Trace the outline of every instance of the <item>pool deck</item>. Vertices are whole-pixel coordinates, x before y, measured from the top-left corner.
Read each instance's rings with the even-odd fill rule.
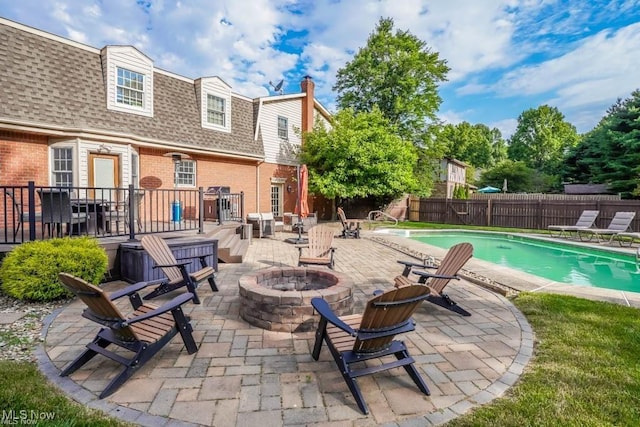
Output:
[[[454,281],[446,287],[449,295],[472,313],[472,317],[463,317],[427,302],[415,312],[416,330],[402,336],[431,392],[430,396],[422,395],[403,370],[396,369],[357,379],[371,411],[367,416],[360,412],[326,347],[322,350],[320,361],[313,360],[310,354],[314,339],[313,332],[299,333],[271,332],[251,326],[239,317],[238,278],[245,273],[274,266],[294,266],[297,262],[297,249],[283,240],[291,234],[278,232],[276,237],[253,240],[243,264],[220,264],[217,279],[220,292],[214,293],[206,285],[198,289],[203,304],[184,306],[191,319],[199,349],[194,355],[187,355],[178,336],[112,395],[100,401],[97,396],[118,368],[114,363],[98,356],[68,378],[59,377],[60,370],[81,351],[97,332],[98,326],[81,317],[83,305],[76,300],[50,316],[43,330],[46,342],[36,353],[41,371],[71,398],[123,420],[142,425],[282,426],[286,425],[359,426],[377,425],[400,426],[425,426],[441,424],[501,396],[518,381],[533,354],[534,334],[526,319],[507,297],[466,280]],[[360,311],[375,289],[388,289],[402,269],[396,261],[422,252],[440,259],[446,251],[404,238],[365,231],[361,239],[336,239],[336,270],[349,275],[354,281],[355,313]],[[556,284],[472,258],[464,269],[517,289],[561,293],[640,306],[640,295]],[[107,285],[111,291],[125,286],[124,282],[112,282]]]

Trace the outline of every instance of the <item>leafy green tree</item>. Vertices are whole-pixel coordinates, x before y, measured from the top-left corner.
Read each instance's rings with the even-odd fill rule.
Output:
[[[373,111],[374,106],[378,106],[381,112],[398,130],[402,138],[415,144],[429,146],[431,141],[428,137],[431,123],[436,122],[436,113],[441,103],[441,99],[438,93],[438,84],[446,79],[446,75],[449,70],[445,60],[440,59],[438,53],[430,50],[426,43],[407,31],[393,31],[394,23],[392,18],[381,18],[372,34],[368,38],[366,46],[359,49],[352,60],[339,70],[333,90],[337,92],[337,104],[341,109],[352,108],[356,113]]]
[[[556,174],[560,170],[563,158],[570,148],[575,146],[579,142],[580,138],[574,126],[564,120],[564,116],[557,108],[543,105],[537,108],[524,111],[519,117],[516,129],[510,140],[508,151],[509,159],[516,161],[522,161],[531,168],[550,174]]]
[[[483,172],[480,178],[480,182],[482,186],[492,186],[498,188],[502,188],[505,178],[508,182],[509,192],[531,192],[535,190],[534,178],[536,174],[535,170],[529,167],[523,161],[514,161],[507,159],[498,163],[493,167],[488,169]]]
[[[491,129],[492,151],[492,156],[495,164],[501,161],[508,159],[508,150],[506,142],[498,128]]]
[[[309,188],[311,192],[321,194],[329,199],[376,196],[391,199],[407,192],[416,192],[419,186],[413,171],[417,161],[416,149],[410,142],[402,140],[395,128],[383,115],[379,108],[375,107],[369,112],[354,113],[351,109],[341,110],[334,116],[331,128],[327,129],[317,123],[312,132],[304,134],[304,141],[300,154],[301,161],[307,165],[309,170]]]
[[[640,90],[635,90],[630,97],[624,100],[619,100],[611,107],[595,129],[585,135],[581,143],[568,153],[565,164],[565,180],[576,182],[583,182],[606,183],[611,191],[620,193],[625,197],[635,197],[640,196]]]
[[[479,168],[486,168],[492,166],[497,162],[506,158],[506,145],[498,129],[489,129],[485,124],[480,124],[472,125],[466,121],[456,124],[450,124],[444,125],[437,135],[437,139],[446,148],[445,156],[459,160]]]

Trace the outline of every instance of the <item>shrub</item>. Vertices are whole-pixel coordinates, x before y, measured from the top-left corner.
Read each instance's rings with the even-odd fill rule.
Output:
[[[58,276],[59,272],[66,272],[82,278],[91,283],[98,283],[103,279],[108,267],[108,259],[106,253],[95,238],[85,237],[67,238],[69,237],[24,243],[12,250],[4,259],[0,268],[1,289],[7,294],[21,300],[44,301],[49,301],[72,296],[59,282]]]

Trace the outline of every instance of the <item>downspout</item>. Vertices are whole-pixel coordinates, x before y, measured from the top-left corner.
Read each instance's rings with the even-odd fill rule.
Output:
[[[265,162],[262,161],[257,163],[256,168],[256,212],[260,212],[260,165]]]

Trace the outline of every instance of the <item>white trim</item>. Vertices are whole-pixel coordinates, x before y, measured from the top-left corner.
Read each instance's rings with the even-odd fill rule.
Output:
[[[282,95],[262,97],[258,98],[259,100],[267,102],[275,102],[293,99],[299,98],[303,98],[307,95],[304,93],[297,93],[293,94]]]

